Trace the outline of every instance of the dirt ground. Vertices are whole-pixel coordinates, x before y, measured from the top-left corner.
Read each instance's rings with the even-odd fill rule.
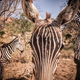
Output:
[[[2,80],[32,80],[33,70],[32,65],[33,67],[32,61],[31,63],[32,59],[32,55],[31,52],[32,52],[30,47],[28,43],[27,45],[27,50],[23,53],[21,54],[17,49],[12,55],[12,57],[9,63],[6,65],[4,75],[4,79]],[[72,49],[66,50],[62,49],[61,53],[60,51],[61,55],[60,56],[58,65],[57,70],[55,74],[55,79],[53,80],[75,80],[76,72],[76,64],[74,62],[74,51]],[[9,43],[12,39],[11,35],[10,38],[8,34],[8,36],[4,35],[3,37],[6,37],[1,39],[0,37],[0,42],[4,42],[5,44],[6,40],[7,40]],[[30,33],[27,33],[27,38],[29,41],[30,35]],[[22,38],[22,40],[24,46],[24,41]],[[1,43],[0,43],[1,46],[3,44]]]
[[[63,50],[62,49],[59,62],[56,73],[55,78],[54,80],[75,80],[76,74],[76,64],[74,62],[74,52],[71,50],[67,51]],[[69,55],[70,55],[70,56],[69,57]]]
[[[73,58],[74,54],[72,50],[65,52],[67,51],[63,50],[62,49],[60,57],[59,62],[56,73],[55,74],[55,79],[53,80],[75,80],[76,72],[76,64],[74,62],[74,56]],[[32,66],[32,62],[30,61],[26,62],[22,62],[18,61],[19,62],[8,63],[5,69],[4,79],[2,80],[32,80],[33,71]]]

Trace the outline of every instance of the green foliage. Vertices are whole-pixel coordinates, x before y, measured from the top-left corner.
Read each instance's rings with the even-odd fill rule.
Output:
[[[72,44],[72,45],[64,48],[64,50],[67,50],[74,49],[75,45],[76,44]]]
[[[65,37],[67,39],[69,39],[73,36],[70,34],[66,34]]]
[[[24,15],[24,13],[21,13],[20,19],[23,20],[25,20],[26,19]]]
[[[23,13],[22,13],[20,17],[20,19],[15,20],[11,23],[8,23],[7,26],[9,26],[9,30],[10,30],[12,36],[14,33],[19,33],[17,34],[21,33],[23,36],[26,31],[31,32],[33,30],[34,26],[34,24],[26,19]]]
[[[73,34],[69,33],[65,34],[65,31],[63,34],[63,38],[64,38],[66,42],[67,40],[67,43],[65,47],[64,46],[64,50],[67,50],[74,49],[75,45],[75,37],[73,37]]]
[[[5,24],[8,26],[10,26],[10,23]]]
[[[0,31],[0,33],[1,39],[5,33],[4,31]]]
[[[71,43],[75,44],[75,38],[72,38],[70,42]]]

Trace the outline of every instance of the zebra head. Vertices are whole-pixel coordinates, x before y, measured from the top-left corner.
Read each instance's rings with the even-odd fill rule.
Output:
[[[21,35],[18,35],[17,39],[16,37],[15,40],[16,43],[15,44],[16,46],[14,47],[18,49],[22,52],[23,52],[23,48],[21,40]]]
[[[33,52],[33,60],[32,60],[35,66],[34,67],[34,71],[33,69],[34,75],[35,80],[53,80],[53,76],[57,67],[57,65],[59,58],[59,52],[62,45],[62,32],[60,26],[65,25],[72,21],[79,8],[79,6],[80,0],[69,0],[68,4],[65,9],[60,12],[56,19],[52,19],[50,14],[46,13],[46,19],[42,19],[40,15],[39,14],[38,10],[36,8],[33,4],[32,0],[22,0],[22,6],[25,16],[30,20],[35,23],[34,31],[33,31],[31,39],[31,45]]]
[[[71,0],[73,1],[69,0],[67,5],[65,9],[60,12],[56,19],[53,19],[56,20],[58,25],[59,25],[59,27],[72,21],[76,14],[79,8],[80,2],[80,0]],[[34,5],[32,0],[22,0],[22,6],[25,16],[30,20],[36,24],[38,24],[38,26],[40,26],[42,22],[43,25],[45,23],[45,19],[42,19],[38,11]],[[47,17],[47,21],[52,22],[54,20],[49,17],[51,16],[49,15],[45,16]],[[75,4],[74,5],[74,3],[75,3]],[[43,24],[43,22],[44,22],[44,23]]]

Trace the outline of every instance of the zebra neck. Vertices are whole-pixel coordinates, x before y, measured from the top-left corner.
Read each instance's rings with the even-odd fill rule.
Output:
[[[16,43],[12,44],[14,43],[12,43],[8,45],[8,49],[9,49],[11,55],[16,49]]]
[[[34,71],[33,71],[35,75],[34,76],[35,79],[33,80],[53,80],[55,78],[55,74],[54,74],[56,70],[57,66],[57,64],[59,61],[57,58],[54,63],[55,64],[48,63],[48,62],[44,60],[44,64],[42,63],[38,65],[38,68],[37,65],[35,69],[34,67]]]

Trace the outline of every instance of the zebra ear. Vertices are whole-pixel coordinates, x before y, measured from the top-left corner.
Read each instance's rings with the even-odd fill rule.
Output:
[[[58,16],[57,17],[58,24],[61,25],[66,24],[72,21],[78,11],[80,5],[78,4],[80,4],[80,0],[69,0],[68,3],[67,7],[63,10],[62,10]]]
[[[18,36],[19,40],[20,43],[21,36],[20,33]]]
[[[23,11],[26,17],[30,20],[35,23],[35,21],[41,19],[41,18],[38,11],[34,5],[33,4],[32,0],[22,0],[22,5]]]
[[[14,39],[17,37],[13,36],[13,40]]]
[[[21,38],[21,35],[19,33],[18,37]]]

